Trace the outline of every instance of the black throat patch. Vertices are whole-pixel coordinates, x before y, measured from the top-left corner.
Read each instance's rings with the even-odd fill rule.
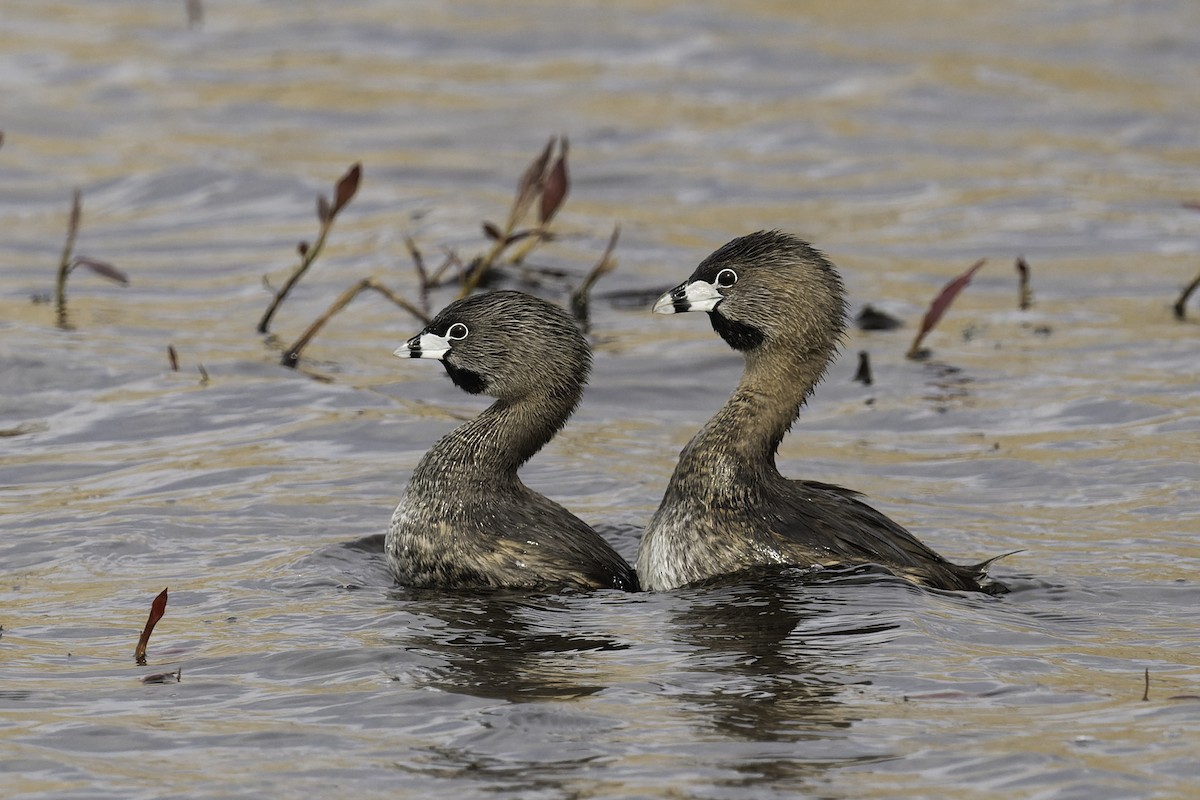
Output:
[[[487,380],[478,373],[471,370],[456,367],[442,359],[442,364],[452,381],[457,387],[470,394],[480,394],[487,388]]]
[[[720,314],[718,309],[708,313],[710,321],[715,332],[722,337],[731,348],[740,351],[751,350],[761,345],[765,337],[761,330],[752,326],[742,323],[728,320]]]

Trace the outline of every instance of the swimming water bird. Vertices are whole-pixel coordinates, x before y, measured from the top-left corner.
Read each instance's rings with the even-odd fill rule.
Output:
[[[607,588],[638,590],[637,575],[598,533],[563,507],[522,484],[517,471],[562,428],[579,403],[592,361],[588,344],[568,314],[551,303],[521,292],[498,291],[458,300],[442,311],[424,330],[394,352],[399,357],[439,359],[455,385],[469,393],[490,395],[497,400],[477,417],[449,433],[428,451],[414,470],[405,493],[395,511],[385,540],[388,561],[396,579],[407,586],[453,588],[584,589]]]
[[[641,541],[636,566],[643,588],[661,591],[766,565],[791,565],[809,568],[877,564],[919,584],[942,589],[1003,593],[1005,587],[985,577],[990,560],[970,567],[951,563],[846,488],[819,482],[783,478],[775,465],[775,455],[784,436],[835,354],[845,327],[845,293],[839,276],[828,259],[807,243],[783,232],[762,231],[730,241],[701,262],[689,279],[661,297],[654,305],[655,313],[708,312],[714,330],[746,359],[743,376],[729,400],[683,449],[664,496]]]

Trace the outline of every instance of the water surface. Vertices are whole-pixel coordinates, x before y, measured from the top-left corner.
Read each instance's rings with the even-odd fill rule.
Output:
[[[181,3],[9,1],[0,10],[0,229],[0,772],[10,797],[506,796],[565,797],[1184,797],[1200,779],[1200,642],[1197,324],[1173,320],[1169,304],[1200,267],[1200,216],[1179,204],[1200,198],[1200,9],[1188,2],[826,4],[387,2],[208,4],[203,27],[188,29]],[[571,139],[572,192],[535,264],[583,275],[620,221],[619,269],[598,284],[594,306],[595,376],[576,420],[524,470],[527,481],[590,521],[630,559],[682,445],[724,399],[741,366],[698,315],[658,319],[627,296],[673,285],[728,238],[779,226],[815,241],[842,268],[854,312],[869,302],[907,320],[896,333],[854,333],[779,454],[784,472],[853,486],[944,554],[963,562],[1021,548],[995,569],[1016,591],[1000,599],[923,591],[870,570],[812,578],[792,574],[655,595],[457,596],[394,587],[380,555],[381,536],[409,472],[433,440],[483,407],[427,363],[398,362],[389,353],[421,326],[378,297],[362,297],[319,336],[296,371],[278,367],[279,351],[344,288],[368,274],[415,297],[405,235],[433,258],[446,246],[468,257],[484,250],[480,221],[502,221],[518,174],[551,133]],[[354,161],[364,162],[363,189],[339,219],[325,254],[276,318],[273,339],[253,333],[268,293],[286,277],[298,242],[316,235],[315,200]],[[47,304],[74,187],[84,194],[78,252],[117,263],[133,280],[123,289],[81,272],[70,279],[70,329],[59,329]],[[976,258],[990,260],[932,337],[926,363],[903,358],[926,301]],[[142,668],[131,657],[150,600],[166,585],[171,599]],[[1036,306],[1017,311],[1015,256],[1032,264]],[[870,351],[875,385],[852,383],[857,350]],[[142,676],[180,669],[180,683],[142,684]],[[542,286],[557,300],[578,277]]]

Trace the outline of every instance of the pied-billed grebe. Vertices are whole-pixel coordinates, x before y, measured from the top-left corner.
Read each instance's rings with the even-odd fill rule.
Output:
[[[783,478],[774,461],[779,444],[835,354],[845,326],[845,290],[831,262],[809,245],[785,232],[759,232],[733,240],[705,259],[687,280],[654,303],[655,313],[708,312],[714,330],[746,359],[743,375],[731,398],[683,449],[662,501],[642,539],[636,562],[643,588],[663,590],[764,565],[814,567],[877,564],[918,583],[939,589],[1003,592],[1005,588],[985,577],[988,562],[967,566],[951,563],[878,511],[862,502],[855,492],[831,484]]]
[[[547,301],[519,292],[499,291],[458,300],[446,308],[420,333],[394,352],[401,357],[439,359],[456,386],[472,394],[486,393],[497,401],[475,418],[446,435],[426,453],[413,472],[406,491],[394,513],[386,538],[387,559],[398,581],[408,586],[452,588],[586,589],[603,588],[638,589],[637,577],[628,564],[588,525],[561,506],[522,484],[517,471],[561,429],[580,401],[592,361],[588,344],[566,312]]]

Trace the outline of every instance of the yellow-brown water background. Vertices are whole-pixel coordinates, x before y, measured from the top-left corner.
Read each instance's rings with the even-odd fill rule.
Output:
[[[206,2],[204,26],[188,29],[181,2],[3,2],[0,17],[0,425],[0,515],[0,776],[6,797],[431,796],[612,797],[1187,797],[1200,779],[1197,592],[1200,424],[1196,324],[1172,320],[1169,303],[1200,266],[1200,215],[1180,203],[1200,198],[1200,7],[1190,2],[669,3]],[[605,294],[670,286],[729,237],[774,226],[811,238],[843,269],[854,312],[870,301],[909,321],[900,333],[854,334],[780,454],[786,472],[850,485],[958,561],[1023,548],[996,570],[1020,590],[999,601],[927,594],[883,578],[729,588],[664,595],[486,599],[412,595],[391,586],[375,548],[409,470],[435,437],[480,407],[427,364],[398,363],[389,352],[420,326],[378,298],[362,298],[319,337],[298,373],[277,367],[278,345],[252,332],[267,299],[260,279],[283,280],[297,241],[315,235],[314,200],[354,161],[364,162],[363,189],[337,223],[326,254],[276,319],[276,334],[287,342],[341,290],[368,273],[409,294],[415,285],[402,239],[478,253],[482,219],[501,221],[520,170],[551,133],[570,135],[573,190],[537,263],[583,274],[620,221],[619,269],[596,287],[594,381],[576,421],[525,471],[529,482],[590,520],[630,558],[682,444],[722,400],[740,365],[699,318],[656,319]],[[51,307],[29,299],[50,292],[73,187],[85,206],[78,252],[115,262],[133,278],[123,290],[80,272],[69,288],[74,331],[57,330]],[[924,305],[943,282],[984,256],[988,264],[931,338],[932,363],[902,358]],[[151,598],[165,585],[172,597],[143,669],[130,654]],[[1017,312],[1014,257],[1032,264],[1036,307]],[[852,384],[856,350],[870,350],[876,385]],[[183,666],[182,683],[142,686],[140,676]],[[168,371],[167,344],[180,351],[181,372]]]

